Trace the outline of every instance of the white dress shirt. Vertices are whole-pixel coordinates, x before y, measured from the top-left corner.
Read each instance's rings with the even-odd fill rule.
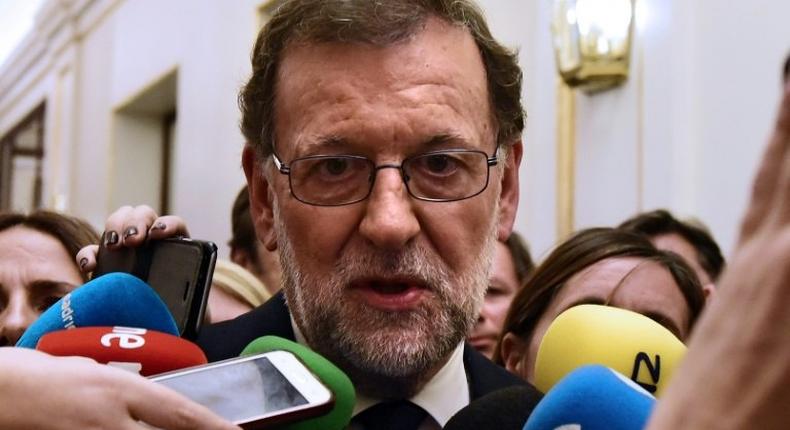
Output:
[[[426,384],[417,394],[408,400],[424,409],[429,415],[422,423],[417,430],[440,430],[457,411],[469,404],[470,400],[469,388],[463,361],[464,342],[462,341],[455,349],[447,362]],[[376,404],[382,400],[368,397],[357,393],[353,416]],[[306,341],[291,316],[291,323],[297,342],[307,346]],[[352,423],[349,430],[359,430]]]

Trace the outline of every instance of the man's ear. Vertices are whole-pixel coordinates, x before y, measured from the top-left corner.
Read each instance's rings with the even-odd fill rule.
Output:
[[[265,167],[264,163],[259,161],[254,148],[248,144],[245,147],[242,154],[242,164],[248,184],[250,203],[250,213],[256,232],[258,239],[269,251],[273,251],[277,249],[277,243],[273,225],[273,193],[269,182],[263,170]]]
[[[498,239],[503,242],[506,241],[512,231],[519,200],[519,169],[521,162],[523,151],[523,146],[520,138],[510,147],[506,160],[505,159],[501,185],[498,226],[497,233]]]
[[[702,286],[705,299],[706,305],[710,304],[710,303],[718,293],[717,292],[715,284],[711,283],[708,283]]]
[[[526,378],[526,374],[523,370],[527,348],[527,344],[524,340],[509,331],[503,338],[501,344],[501,349],[500,353],[502,358],[502,363],[507,370],[523,378]]]

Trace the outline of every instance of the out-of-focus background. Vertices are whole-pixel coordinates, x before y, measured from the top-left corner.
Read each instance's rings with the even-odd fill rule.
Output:
[[[54,208],[88,219],[100,230],[107,215],[121,204],[148,204],[161,211],[185,217],[193,236],[222,243],[230,236],[230,205],[244,181],[239,158],[244,141],[238,129],[237,93],[250,72],[249,55],[258,30],[278,1],[251,0],[0,0],[0,209]],[[780,69],[790,49],[790,2],[783,0],[636,0],[629,80],[622,86],[599,94],[574,93],[571,111],[562,101],[549,28],[553,12],[551,0],[481,0],[494,34],[509,46],[518,48],[525,75],[523,95],[528,114],[520,207],[516,225],[538,257],[570,230],[597,225],[613,225],[640,211],[664,207],[682,216],[695,216],[709,225],[725,252],[731,250],[757,162],[773,122],[781,86]],[[560,149],[558,129],[572,130],[571,151]]]

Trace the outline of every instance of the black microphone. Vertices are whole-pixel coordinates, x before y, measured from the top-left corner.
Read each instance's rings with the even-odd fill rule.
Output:
[[[522,430],[524,424],[541,397],[537,391],[527,386],[512,386],[495,391],[479,398],[457,412],[447,423],[443,429],[447,430]]]

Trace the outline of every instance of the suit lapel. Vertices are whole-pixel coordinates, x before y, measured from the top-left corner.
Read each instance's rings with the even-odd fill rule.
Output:
[[[207,326],[201,330],[196,342],[204,351],[210,362],[236,357],[251,342],[259,337],[269,335],[276,336],[295,341],[295,338],[288,309],[282,291],[280,291],[265,303],[257,308],[234,319]]]
[[[470,389],[470,399],[474,400],[489,393],[509,386],[520,385],[526,385],[526,382],[497,365],[492,362],[473,348],[469,344],[465,344],[463,358],[465,368]]]

